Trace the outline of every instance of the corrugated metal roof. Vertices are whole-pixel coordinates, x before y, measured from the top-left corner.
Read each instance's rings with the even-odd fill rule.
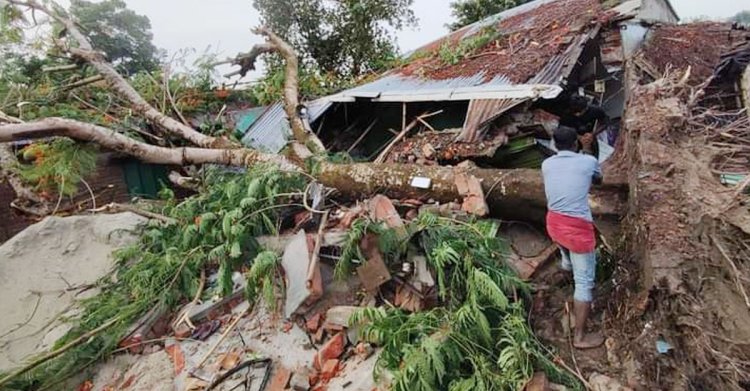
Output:
[[[262,114],[266,111],[267,107],[257,107],[241,110],[232,111],[227,113],[235,127],[235,131],[241,136],[245,135],[249,129]]]
[[[487,73],[483,71],[470,75],[444,79],[429,78],[422,75],[406,75],[398,69],[389,72],[376,80],[339,93],[329,97],[335,102],[351,102],[358,98],[370,99],[375,102],[403,102],[487,99],[530,99],[543,98],[548,99],[556,97],[562,90],[558,85],[569,70],[570,48],[577,45],[570,45],[566,53],[551,58],[548,64],[533,78],[522,84],[514,83],[506,75],[497,75],[488,80]],[[465,27],[415,50],[413,53],[429,51],[433,51],[444,42],[460,42],[482,31],[486,26],[496,26],[503,20],[529,12],[528,18],[514,24],[513,31],[500,31],[506,34],[532,27],[537,17],[532,11],[545,4],[556,2],[568,2],[577,0],[535,0],[495,15]],[[589,36],[585,30],[578,33],[571,31],[571,35],[579,38],[584,35],[588,41]],[[581,55],[578,50],[575,55]]]
[[[519,104],[531,99],[532,97],[511,99],[471,99],[463,129],[457,140],[465,142],[474,142],[481,138],[487,125],[501,115]],[[554,84],[562,83],[571,73],[587,42],[598,34],[599,27],[595,27],[584,34],[578,36],[570,46],[563,53],[552,58],[542,70],[530,80],[532,82]]]
[[[481,73],[472,76],[442,80],[423,79],[416,77],[392,73],[373,82],[341,92],[329,98],[334,102],[352,102],[357,98],[368,98],[375,102],[405,102],[468,100],[478,98],[488,99],[503,98],[509,99],[516,98],[555,98],[562,90],[557,85],[535,84],[528,84],[514,85],[505,77],[496,77],[488,82],[484,80],[485,76]]]
[[[272,153],[277,153],[285,147],[291,134],[291,130],[282,102],[277,102],[267,108],[253,124],[241,140],[244,145],[256,149]],[[318,119],[333,103],[330,99],[324,98],[305,103],[308,109],[309,122],[312,122]]]

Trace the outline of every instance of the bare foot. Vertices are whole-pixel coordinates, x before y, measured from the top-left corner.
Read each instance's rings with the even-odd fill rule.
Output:
[[[601,334],[597,333],[591,333],[581,336],[577,336],[574,338],[573,345],[575,348],[582,349],[588,349],[595,348],[601,346],[604,342],[604,338]]]

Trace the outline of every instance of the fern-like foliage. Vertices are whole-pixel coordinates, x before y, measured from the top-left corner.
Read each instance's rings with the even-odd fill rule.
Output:
[[[217,168],[209,169],[206,175],[206,190],[181,202],[169,197],[164,208],[158,212],[174,219],[176,223],[166,225],[152,221],[144,229],[139,242],[114,253],[118,262],[117,279],[107,278],[99,282],[101,293],[83,301],[81,315],[71,320],[73,328],[54,345],[59,347],[113,319],[119,319],[114,325],[81,345],[38,367],[10,385],[11,389],[60,389],[54,384],[75,374],[111,353],[132,324],[149,310],[159,306],[172,308],[192,298],[197,292],[201,270],[218,271],[217,291],[205,294],[227,294],[233,291],[232,274],[242,266],[250,266],[249,280],[254,293],[261,292],[266,299],[273,297],[278,273],[270,272],[278,265],[275,255],[261,250],[253,238],[260,235],[275,234],[279,223],[279,205],[288,205],[289,194],[302,191],[306,184],[304,177],[281,171],[274,166],[261,165],[244,172],[233,172]]]
[[[407,251],[408,243],[401,233],[387,228],[383,223],[376,222],[368,218],[359,218],[352,223],[348,231],[341,250],[341,256],[334,269],[334,275],[338,280],[343,280],[353,272],[354,267],[366,261],[365,257],[360,248],[361,240],[368,234],[372,234],[377,235],[379,250],[384,257],[386,262],[392,262],[399,259]]]
[[[67,138],[57,138],[47,142],[39,142],[29,145],[23,149],[24,158],[32,164],[19,164],[15,169],[23,180],[32,186],[43,195],[61,194],[67,196],[77,194],[81,180],[95,169],[96,165],[97,149],[91,145],[77,142]]]
[[[378,371],[389,370],[393,373],[392,389],[396,391],[417,390],[520,390],[537,369],[544,370],[554,379],[575,389],[581,389],[575,379],[555,367],[546,355],[526,324],[522,299],[529,289],[505,263],[507,247],[503,240],[497,237],[498,225],[491,221],[461,222],[423,212],[407,228],[408,236],[399,238],[403,241],[418,241],[427,257],[428,266],[436,276],[441,307],[429,311],[408,314],[398,309],[366,308],[356,311],[351,323],[359,325],[361,339],[384,347],[377,362]],[[353,237],[350,252],[355,253],[359,242]],[[356,227],[357,235],[366,231],[367,224]]]
[[[249,301],[254,302],[260,293],[271,310],[275,310],[277,302],[276,287],[283,287],[281,280],[281,273],[280,258],[275,252],[269,251],[263,251],[256,256],[247,275],[246,295]]]

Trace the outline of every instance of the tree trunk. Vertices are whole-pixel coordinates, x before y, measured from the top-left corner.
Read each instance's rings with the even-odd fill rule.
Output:
[[[494,215],[509,218],[519,218],[526,220],[543,221],[546,210],[546,198],[540,171],[531,169],[483,169],[479,168],[464,170],[449,167],[406,164],[381,164],[371,163],[339,164],[323,163],[316,177],[323,185],[336,189],[343,195],[355,198],[364,197],[379,193],[394,198],[402,199],[409,198],[425,201],[432,200],[443,203],[462,200],[455,183],[455,173],[464,172],[476,176],[481,182],[487,202]],[[599,216],[618,216],[624,205],[624,195],[618,187],[610,186],[603,186],[594,190],[591,198],[592,212]],[[416,177],[430,178],[430,189],[417,188],[411,185],[411,180]]]
[[[345,197],[359,198],[381,193],[396,198],[413,198],[443,202],[457,201],[462,199],[454,182],[456,170],[464,170],[480,180],[489,205],[497,215],[542,221],[546,204],[541,175],[538,170],[461,169],[448,167],[374,163],[336,164],[321,162],[318,171],[313,174],[323,185],[336,189]],[[249,166],[260,163],[273,163],[288,171],[304,171],[304,162],[294,164],[281,155],[267,154],[248,149],[167,148],[142,143],[109,129],[95,125],[62,118],[48,118],[34,122],[0,125],[0,142],[58,136],[66,136],[80,141],[93,142],[107,148],[127,154],[145,162],[170,165],[219,164],[234,166]],[[621,209],[620,191],[610,188],[603,188],[592,197],[593,210],[596,215],[617,215]],[[430,184],[427,189],[413,187],[410,182],[416,177],[429,178]]]

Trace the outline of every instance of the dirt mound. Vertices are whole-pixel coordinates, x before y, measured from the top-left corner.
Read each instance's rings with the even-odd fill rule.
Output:
[[[622,152],[628,157],[631,198],[627,232],[625,260],[613,277],[614,292],[607,313],[607,332],[615,341],[610,350],[626,365],[625,378],[647,389],[708,389],[745,390],[750,380],[750,357],[748,325],[750,321],[749,304],[743,284],[750,272],[746,250],[750,243],[750,214],[746,206],[746,198],[721,185],[710,168],[715,155],[722,151],[711,144],[711,132],[723,132],[721,127],[701,126],[695,117],[697,108],[689,106],[690,88],[678,81],[681,74],[636,87],[629,102],[625,144]]]
[[[0,329],[2,333],[0,337],[0,370],[6,370],[20,365],[28,355],[51,348],[54,342],[70,328],[60,321],[63,314],[68,315],[75,313],[75,301],[96,292],[91,285],[108,273],[113,265],[111,254],[114,250],[135,240],[134,230],[146,219],[131,212],[111,215],[49,217],[31,226],[0,246]]]

